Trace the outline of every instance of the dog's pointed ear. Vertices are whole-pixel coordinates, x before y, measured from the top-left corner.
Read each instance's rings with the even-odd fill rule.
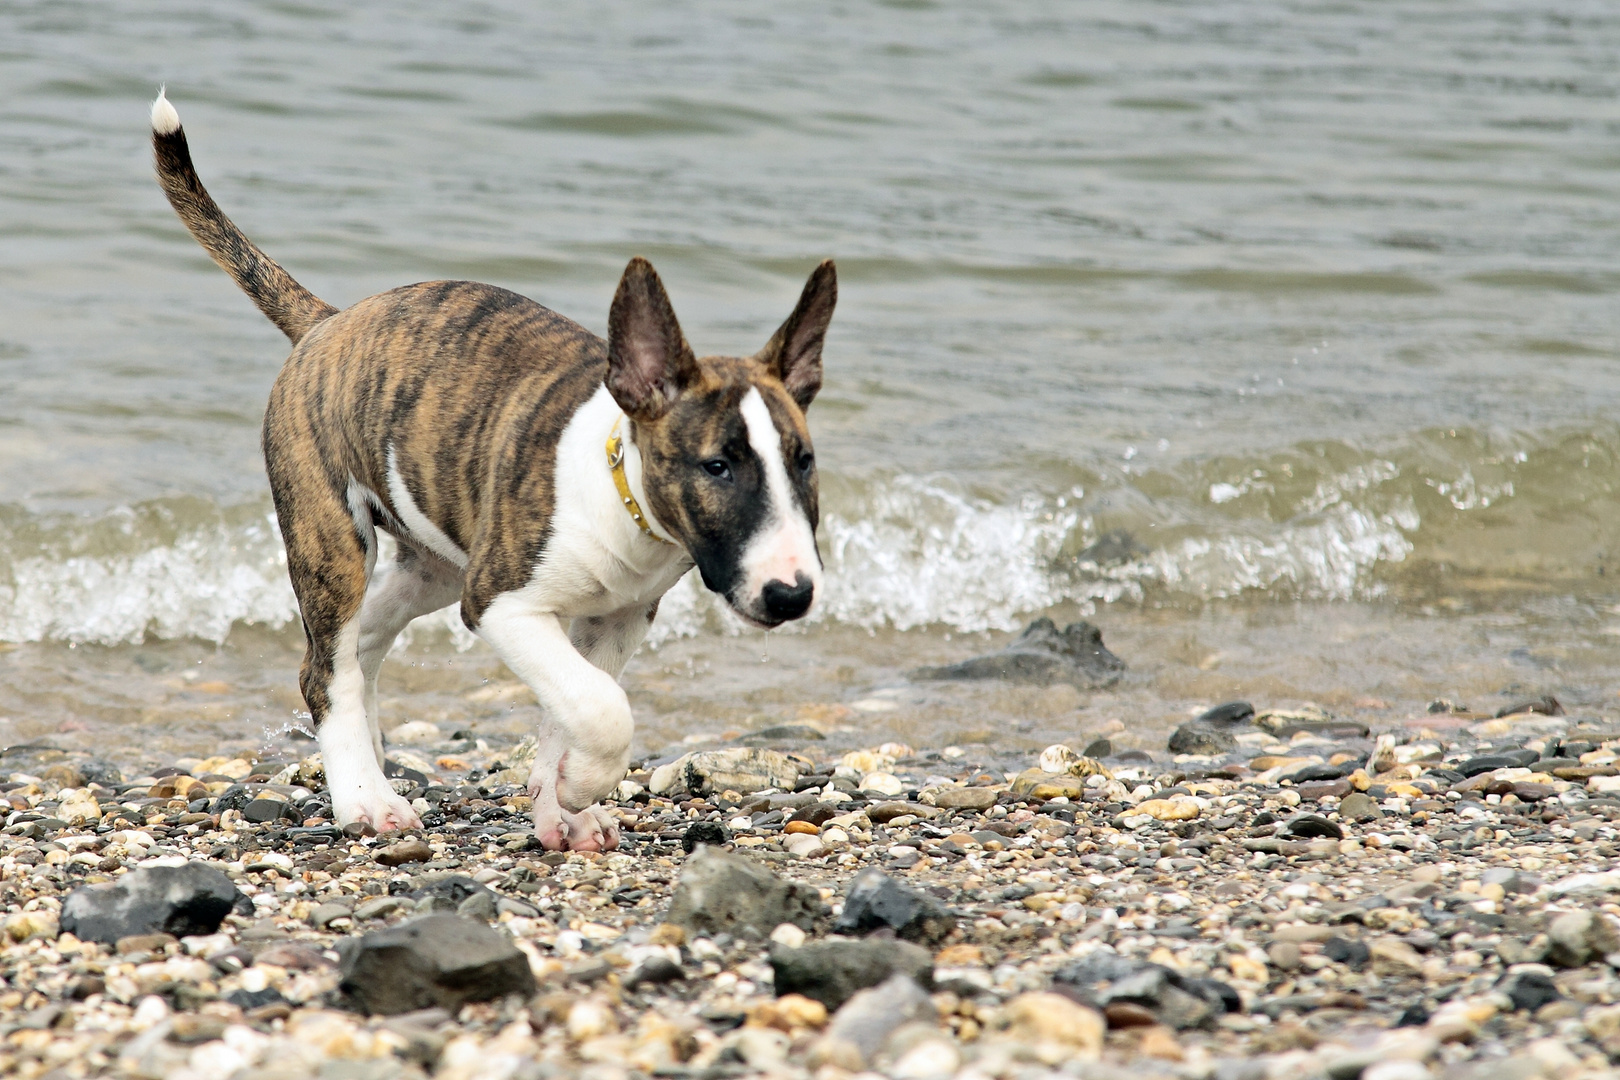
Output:
[[[795,309],[757,356],[781,381],[802,409],[807,409],[821,387],[823,342],[837,301],[836,269],[831,259],[821,263],[810,276]]]
[[[617,403],[633,418],[645,421],[656,419],[697,376],[696,359],[680,328],[671,303],[656,271],[648,261],[638,256],[630,261],[618,286],[609,314],[607,387]]]

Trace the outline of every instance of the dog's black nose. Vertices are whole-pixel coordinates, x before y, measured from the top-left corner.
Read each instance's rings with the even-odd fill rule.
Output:
[[[778,580],[769,581],[763,588],[763,599],[766,611],[771,618],[780,621],[788,621],[802,616],[810,607],[813,597],[814,585],[803,573],[799,573],[793,586]]]

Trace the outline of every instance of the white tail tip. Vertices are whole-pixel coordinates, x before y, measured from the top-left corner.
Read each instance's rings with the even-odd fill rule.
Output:
[[[166,87],[160,88],[160,92],[151,109],[151,121],[154,132],[159,135],[171,135],[181,127],[181,122],[177,111],[165,96]]]

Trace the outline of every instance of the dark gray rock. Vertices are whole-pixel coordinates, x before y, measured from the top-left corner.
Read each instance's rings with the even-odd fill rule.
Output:
[[[1255,717],[1255,710],[1252,704],[1246,701],[1232,701],[1214,707],[1197,716],[1193,722],[1197,723],[1235,727],[1252,723]]]
[[[1168,741],[1168,749],[1174,754],[1215,755],[1228,753],[1236,749],[1236,739],[1225,727],[1193,721],[1180,726],[1173,731]]]
[[[698,934],[728,933],[734,936],[763,938],[781,923],[793,923],[808,932],[825,909],[818,890],[813,886],[783,880],[762,865],[743,856],[701,845],[685,862],[665,920]]]
[[[1455,770],[1466,778],[1503,768],[1526,767],[1540,758],[1537,751],[1525,749],[1477,756],[1466,760],[1455,766]]]
[[[162,932],[179,937],[214,933],[232,908],[249,902],[224,873],[205,864],[196,861],[179,867],[145,867],[130,871],[114,881],[81,887],[69,895],[62,905],[60,929],[82,939],[113,945],[121,938]]]
[[[1000,652],[938,667],[921,668],[912,673],[913,678],[928,680],[958,680],[1003,679],[1014,682],[1044,685],[1067,683],[1081,689],[1101,689],[1115,685],[1121,678],[1126,665],[1103,644],[1099,628],[1087,622],[1076,622],[1059,631],[1050,618],[1040,618],[1031,623],[1020,636]]]
[[[1290,836],[1308,839],[1317,838],[1342,839],[1344,835],[1343,830],[1339,825],[1320,815],[1312,814],[1300,814],[1290,819],[1284,829]]]
[[[469,1002],[489,1000],[511,994],[533,994],[536,985],[526,957],[502,934],[477,921],[451,914],[431,914],[345,942],[340,990],[366,1013],[392,1015],[437,1006],[454,1012]]]
[[[830,1010],[836,1010],[860,990],[879,985],[897,974],[906,976],[927,990],[933,989],[933,964],[931,955],[924,949],[909,942],[891,939],[831,939],[794,948],[778,945],[772,948],[769,955],[778,996],[795,993],[818,1000]]]
[[[931,896],[897,882],[874,866],[859,873],[849,884],[842,912],[832,928],[840,934],[863,935],[884,928],[891,929],[901,938],[929,946],[944,939],[955,928],[957,917]]]
[[[682,837],[682,849],[689,855],[695,852],[698,847],[705,845],[717,847],[731,841],[730,831],[723,825],[717,822],[697,821],[688,827]]]
[[[1547,973],[1532,971],[1521,971],[1506,975],[1498,982],[1496,989],[1507,995],[1516,1010],[1533,1012],[1545,1005],[1563,998],[1562,993]]]
[[[1210,1027],[1222,1013],[1242,1010],[1242,1000],[1234,989],[1216,980],[1188,978],[1169,968],[1146,961],[1100,952],[1061,967],[1053,976],[1052,989],[1100,1011],[1114,1004],[1142,1006],[1152,1012],[1159,1022],[1180,1030]]]
[[[1354,970],[1359,971],[1367,965],[1370,959],[1370,950],[1367,944],[1359,940],[1339,937],[1332,937],[1323,943],[1323,955],[1335,963],[1342,963]]]
[[[427,875],[412,882],[415,887],[408,895],[417,903],[417,910],[424,913],[455,912],[467,900],[489,892],[483,885],[466,875],[452,874]]]
[[[1377,801],[1368,795],[1360,792],[1354,792],[1343,797],[1339,805],[1340,819],[1359,822],[1369,821],[1382,817],[1383,812]]]

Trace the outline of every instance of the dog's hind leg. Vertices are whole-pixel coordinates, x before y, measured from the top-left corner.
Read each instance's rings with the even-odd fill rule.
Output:
[[[359,660],[365,687],[365,713],[378,764],[383,765],[384,754],[377,705],[377,686],[380,669],[396,637],[412,620],[455,602],[460,596],[463,577],[457,568],[430,554],[424,554],[402,541],[395,559],[376,570],[366,591],[359,618],[358,641]]]
[[[352,480],[343,491],[335,490],[324,469],[310,467],[310,460],[280,456],[270,436],[273,419],[267,420],[266,459],[287,555],[289,573],[303,619],[307,642],[299,682],[315,726],[335,815],[340,824],[364,823],[379,831],[421,826],[409,804],[392,790],[379,762],[366,711],[366,681],[360,660],[361,613],[375,556],[376,538],[369,510]]]

